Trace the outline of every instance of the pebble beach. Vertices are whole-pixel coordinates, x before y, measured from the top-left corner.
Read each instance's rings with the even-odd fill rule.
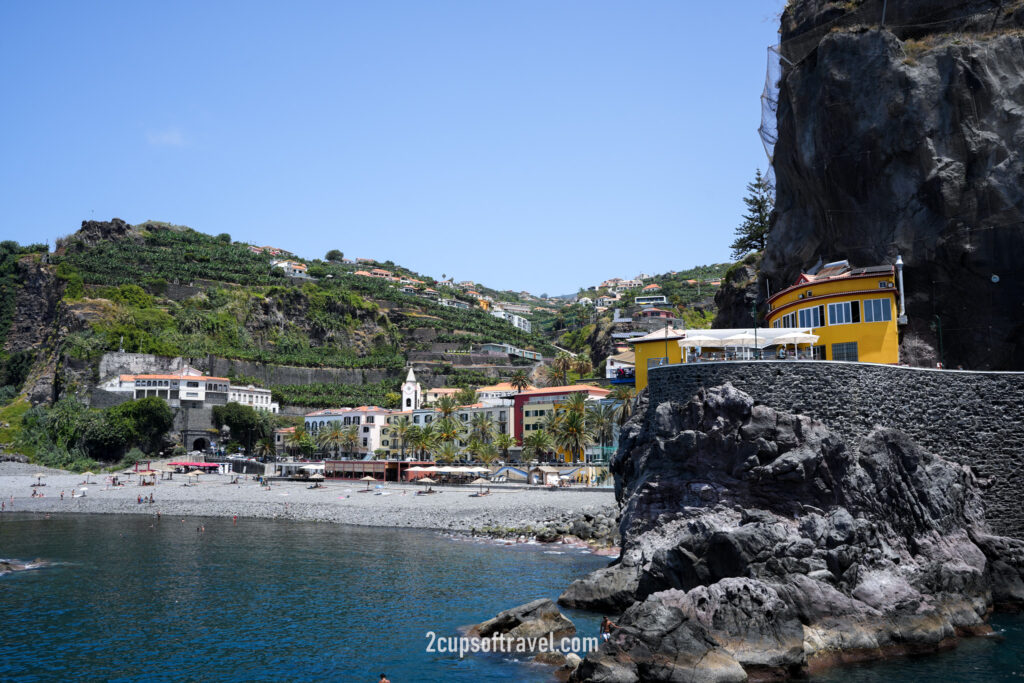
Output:
[[[423,486],[389,483],[385,488],[365,492],[365,483],[325,481],[322,488],[309,489],[306,482],[282,481],[263,487],[246,475],[233,485],[234,475],[200,475],[198,483],[185,486],[186,478],[176,474],[172,480],[157,480],[156,486],[139,486],[135,476],[123,486],[108,487],[106,475],[86,476],[17,462],[0,462],[0,497],[5,511],[43,513],[139,514],[186,517],[226,517],[288,519],[366,526],[432,529],[461,532],[487,527],[524,528],[572,513],[608,511],[616,506],[612,490],[550,490],[538,488],[493,488],[488,496],[470,497],[479,487],[434,486],[435,495],[415,495]],[[138,497],[153,494],[154,503],[138,503]],[[73,491],[80,493],[85,486],[85,496],[73,497]],[[39,480],[46,486],[32,487]],[[42,497],[30,496],[35,489]]]

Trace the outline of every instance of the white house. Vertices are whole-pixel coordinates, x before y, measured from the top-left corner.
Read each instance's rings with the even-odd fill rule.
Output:
[[[532,332],[532,324],[530,321],[523,317],[505,310],[492,310],[490,314],[495,317],[503,319],[518,328],[528,333]]]
[[[273,266],[282,269],[287,276],[301,278],[308,277],[306,265],[300,262],[286,259],[282,260],[275,260],[271,262]]]
[[[633,376],[635,368],[635,351],[627,351],[615,355],[609,356],[606,361],[606,378],[610,379],[625,378]]]
[[[251,385],[243,386],[229,385],[229,391],[228,402],[235,402],[252,407],[257,410],[269,412],[276,414],[279,410],[279,404],[272,401],[272,392],[268,389],[261,388]]]
[[[459,309],[463,309],[467,310],[471,308],[470,304],[466,302],[460,300],[454,299],[438,299],[438,303],[443,306],[453,308]]]
[[[229,386],[228,378],[206,376],[193,368],[186,366],[181,371],[165,374],[151,374],[121,375],[101,385],[102,390],[120,393],[130,393],[132,399],[155,397],[163,398],[171,407],[194,408],[201,408],[213,405],[222,405],[228,402]]]
[[[315,438],[318,433],[336,423],[344,427],[358,426],[360,440],[356,447],[357,453],[371,454],[381,446],[381,438],[380,431],[391,411],[375,406],[363,406],[355,408],[324,409],[309,413],[304,417],[305,429]]]

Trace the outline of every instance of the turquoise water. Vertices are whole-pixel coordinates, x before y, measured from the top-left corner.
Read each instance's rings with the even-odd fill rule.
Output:
[[[394,681],[547,681],[551,670],[491,655],[426,654],[426,631],[455,636],[458,627],[487,619],[502,610],[539,597],[556,597],[572,579],[607,564],[607,559],[571,549],[560,555],[536,546],[499,546],[442,538],[437,533],[282,521],[205,519],[153,519],[140,516],[0,516],[0,557],[52,562],[50,567],[0,576],[0,681],[97,680],[128,681],[200,680],[207,681],[376,681],[383,671]],[[583,635],[597,634],[597,617],[569,612]]]
[[[551,670],[492,655],[426,654],[426,631],[453,636],[459,627],[488,618],[501,610],[538,597],[554,597],[573,579],[606,564],[606,559],[573,550],[553,555],[550,547],[481,544],[444,538],[434,533],[280,521],[205,519],[163,519],[129,516],[0,516],[0,557],[52,562],[42,569],[0,576],[0,681],[102,680],[123,681],[376,681],[382,671],[393,681],[549,681]],[[1024,677],[1024,616],[999,615],[992,622],[1005,639],[967,639],[955,650],[939,655],[840,668],[811,679],[817,683],[861,683],[917,681],[1018,681]],[[593,615],[569,612],[583,636],[596,633],[598,620]]]
[[[932,655],[895,659],[879,663],[861,664],[837,668],[811,679],[812,683],[871,683],[928,681],[958,683],[997,683],[1014,681],[1019,683],[1024,677],[1024,615],[999,614],[992,618],[991,623],[999,638],[973,638],[961,640],[955,649]]]

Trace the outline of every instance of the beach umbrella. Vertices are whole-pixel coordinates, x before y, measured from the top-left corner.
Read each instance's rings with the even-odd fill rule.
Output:
[[[785,345],[793,344],[795,349],[801,344],[805,344],[814,345],[818,340],[820,336],[804,332],[793,332],[780,335],[776,337],[772,340],[771,344],[787,346]]]
[[[428,477],[424,477],[417,480],[416,479],[417,483],[431,485],[437,483],[437,482],[432,479]]]
[[[685,339],[678,341],[679,345],[687,347],[698,347],[703,346],[722,347],[722,340],[718,338],[707,335],[698,335],[688,335]]]
[[[375,482],[378,480],[374,477],[370,476],[366,476],[360,479],[360,481],[362,481],[367,482],[367,486],[365,490],[369,491],[370,489],[370,485],[369,487],[370,482]]]
[[[92,476],[96,476],[91,471],[87,471],[83,473],[86,478],[86,483],[89,483],[89,477]]]
[[[44,474],[46,473],[37,473],[33,475],[37,480],[37,483],[39,483],[41,478],[47,475]]]
[[[491,483],[486,479],[482,478],[478,478],[470,484],[476,485],[480,485],[480,492],[483,493],[483,486]]]
[[[316,473],[311,476],[310,479],[313,480],[323,481],[326,477],[324,475],[320,473]]]
[[[758,340],[753,333],[744,331],[739,333],[726,337],[721,340],[724,345],[729,346],[733,346],[739,348],[746,348],[753,347]]]

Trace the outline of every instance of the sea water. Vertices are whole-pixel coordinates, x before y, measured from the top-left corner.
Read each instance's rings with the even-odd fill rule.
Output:
[[[555,598],[572,580],[607,564],[609,560],[569,546],[503,545],[446,538],[435,532],[284,521],[213,519],[99,515],[41,517],[9,513],[0,516],[0,558],[46,561],[43,568],[0,576],[0,681],[98,680],[309,681],[377,681],[383,672],[395,683],[410,681],[550,680],[550,669],[509,656],[427,653],[427,632],[457,637],[459,628],[494,616],[497,612],[541,597]],[[598,635],[599,616],[568,612],[582,635]]]
[[[551,670],[513,656],[429,654],[427,633],[457,637],[459,627],[485,620],[502,610],[541,597],[555,598],[572,580],[607,564],[607,559],[568,546],[502,545],[447,538],[434,532],[283,521],[180,518],[133,516],[38,516],[0,514],[0,558],[46,561],[42,568],[0,576],[0,681],[96,680],[131,681],[376,681],[383,672],[393,681],[549,681]],[[940,655],[835,669],[814,681],[1019,681],[1024,671],[1024,619],[999,615],[992,621],[1005,639],[965,639],[957,649]],[[584,636],[597,634],[598,616],[566,610]]]

